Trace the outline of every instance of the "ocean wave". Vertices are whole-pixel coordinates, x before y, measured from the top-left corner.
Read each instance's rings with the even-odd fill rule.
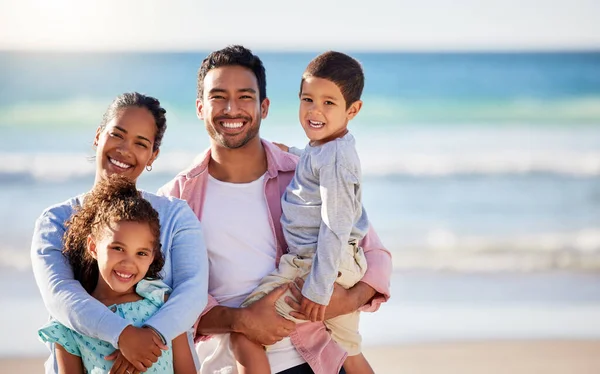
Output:
[[[442,177],[446,176],[477,175],[481,176],[494,175],[507,175],[548,174],[561,176],[592,177],[600,177],[600,152],[548,152],[535,153],[519,152],[504,152],[452,154],[418,153],[398,153],[390,157],[389,153],[365,153],[362,158],[363,173],[366,177],[374,176]],[[0,153],[0,183],[51,182],[57,183],[94,176],[96,166],[90,160],[89,154],[73,153]],[[186,168],[197,155],[193,153],[180,152],[163,154],[155,162],[153,175],[169,178]]]
[[[461,236],[447,230],[433,230],[427,235],[425,244],[417,248],[402,248],[391,243],[387,244],[392,254],[393,266],[395,270],[444,270],[478,272],[564,270],[600,271],[600,228],[589,228],[570,232],[555,232],[521,236],[493,237]],[[14,248],[0,248],[0,268],[10,268],[23,271],[31,267],[29,252],[18,250]]]
[[[587,96],[568,98],[547,99],[532,97],[516,97],[497,100],[466,99],[457,101],[451,98],[437,98],[414,100],[403,98],[373,96],[364,98],[365,104],[356,122],[371,125],[375,123],[407,124],[422,123],[460,124],[471,123],[481,124],[492,123],[567,124],[582,123],[600,125],[600,96]],[[75,97],[64,99],[28,102],[19,102],[0,106],[0,126],[10,127],[60,125],[68,128],[88,124],[98,124],[108,104],[113,100],[109,97]],[[296,126],[297,102],[283,100],[279,107],[271,108],[271,122],[287,123],[291,126]],[[184,102],[162,102],[168,111],[168,118],[173,119],[195,121],[193,107]]]

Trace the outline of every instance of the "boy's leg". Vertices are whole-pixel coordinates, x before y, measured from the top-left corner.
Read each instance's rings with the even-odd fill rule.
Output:
[[[262,345],[255,343],[247,338],[245,335],[237,333],[231,333],[230,337],[231,349],[237,362],[237,369],[239,374],[270,374],[270,365],[265,351]]]
[[[362,353],[359,354],[352,356],[348,356],[345,361],[343,365],[344,370],[348,374],[375,374],[372,368]]]

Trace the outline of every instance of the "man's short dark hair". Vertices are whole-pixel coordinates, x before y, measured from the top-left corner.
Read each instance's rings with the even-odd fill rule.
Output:
[[[332,51],[328,51],[318,56],[311,61],[303,74],[301,84],[301,90],[305,78],[312,77],[326,79],[336,84],[339,88],[346,102],[346,108],[361,98],[364,85],[364,75],[363,70],[359,62],[353,58],[343,53]]]
[[[253,54],[252,51],[240,45],[230,45],[223,49],[210,53],[203,61],[198,71],[197,84],[197,98],[202,100],[203,94],[205,77],[210,70],[226,66],[232,66],[237,65],[245,67],[249,69],[253,72],[257,79],[259,91],[259,99],[261,103],[266,97],[266,76],[265,69],[262,62],[259,57]]]

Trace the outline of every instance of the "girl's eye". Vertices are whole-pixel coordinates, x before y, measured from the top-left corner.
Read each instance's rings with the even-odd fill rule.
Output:
[[[138,145],[146,149],[149,147],[145,144],[143,143],[142,143],[135,143]]]
[[[143,256],[147,256],[149,255],[145,252],[138,252],[138,255]]]
[[[123,251],[123,249],[124,248],[120,247],[116,246],[118,247],[113,247],[114,250],[119,251]]]

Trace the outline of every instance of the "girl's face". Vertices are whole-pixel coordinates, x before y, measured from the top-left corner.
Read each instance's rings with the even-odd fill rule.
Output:
[[[146,166],[151,166],[158,155],[158,150],[153,151],[154,144],[157,127],[153,116],[146,108],[134,107],[127,107],[117,112],[116,116],[102,129],[98,128],[94,144],[96,145],[96,182],[115,173],[123,175],[135,182]]]
[[[97,241],[93,236],[88,237],[88,249],[92,257],[97,260],[99,269],[99,277],[97,289],[104,290],[112,289],[115,293],[126,293],[131,292],[134,286],[146,276],[148,270],[154,259],[154,250],[157,238],[152,234],[149,224],[129,221],[119,221],[104,229]]]

